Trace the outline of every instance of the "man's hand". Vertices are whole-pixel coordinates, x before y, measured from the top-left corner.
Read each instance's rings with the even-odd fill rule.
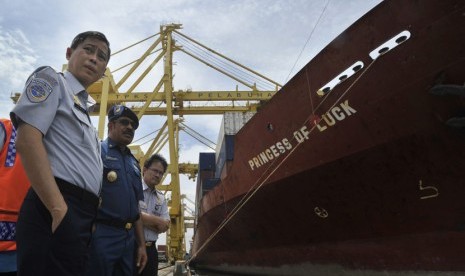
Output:
[[[167,231],[169,229],[170,225],[170,220],[164,219],[158,216],[152,214],[144,213],[146,212],[141,212],[141,218],[144,226],[158,233],[163,233]]]
[[[55,208],[50,212],[52,217],[52,233],[56,232],[55,231],[61,223],[67,212],[68,208],[68,207],[65,202],[62,203],[64,204],[63,206],[58,208],[58,207]]]
[[[170,221],[168,220],[161,220],[159,224],[158,225],[157,230],[158,228],[158,233],[163,233],[167,231],[169,229],[170,225]]]
[[[147,256],[145,246],[145,244],[141,245],[139,245],[137,250],[136,265],[138,269],[138,274],[140,274],[143,270],[144,269],[147,262]]]
[[[55,232],[56,228],[59,226],[67,212],[68,208],[66,203],[57,185],[52,172],[47,152],[43,143],[43,135],[38,129],[26,123],[21,123],[18,128],[17,133],[16,148],[21,157],[22,164],[30,181],[31,186],[39,197],[42,202],[50,213],[52,217],[52,232]]]

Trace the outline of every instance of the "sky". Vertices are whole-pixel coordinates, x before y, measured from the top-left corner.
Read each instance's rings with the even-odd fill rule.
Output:
[[[260,73],[283,85],[340,33],[361,16],[378,4],[381,0],[189,0],[124,0],[116,1],[106,0],[94,1],[88,0],[72,1],[50,0],[0,0],[0,117],[8,117],[13,105],[10,97],[12,92],[22,92],[27,77],[39,66],[48,65],[59,71],[66,62],[65,52],[74,36],[82,31],[95,30],[103,32],[110,42],[112,53],[160,32],[160,25],[173,23],[182,24],[181,32],[206,46]],[[182,53],[174,52],[174,89],[211,90],[234,90],[239,83],[224,76]],[[210,140],[217,142],[222,117],[218,115],[184,115],[184,123]],[[145,149],[165,120],[165,116],[144,116],[134,139]],[[180,138],[180,162],[198,163],[198,152],[212,152],[212,150],[182,132]],[[150,45],[149,41],[110,59],[108,67],[112,70],[140,57]],[[193,201],[195,197],[195,182],[181,175],[181,192]],[[186,237],[188,248],[193,231],[188,230]],[[167,148],[160,152],[169,159]],[[191,203],[186,202],[190,208],[195,209]],[[115,73],[116,82],[120,75]],[[163,235],[159,244],[165,240]],[[93,117],[94,125],[98,122]]]

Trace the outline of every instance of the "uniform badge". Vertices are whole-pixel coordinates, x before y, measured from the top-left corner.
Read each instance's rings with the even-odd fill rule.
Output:
[[[113,182],[117,180],[117,173],[115,171],[111,171],[110,172],[109,171],[107,175],[107,179],[109,182]]]
[[[122,107],[120,106],[116,106],[114,110],[114,114],[117,116],[119,116],[122,111]]]
[[[42,79],[37,78],[33,78],[25,91],[30,102],[37,103],[45,101],[51,93],[52,91],[52,86],[46,81]]]

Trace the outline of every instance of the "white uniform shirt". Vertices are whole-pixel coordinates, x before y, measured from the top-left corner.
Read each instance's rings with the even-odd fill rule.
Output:
[[[37,70],[29,77],[24,90],[18,102],[12,111],[10,116],[16,127],[20,120],[36,128],[44,135],[43,142],[47,152],[53,175],[98,195],[101,190],[103,165],[100,154],[101,150],[97,132],[90,120],[87,111],[88,94],[80,83],[68,70],[62,74],[58,73],[50,67],[45,67]]]
[[[155,189],[153,190],[150,188],[143,181],[143,185],[144,201],[140,201],[140,207],[141,211],[149,214],[158,216],[164,219],[168,220],[170,219],[166,200],[163,194]],[[144,226],[144,234],[146,242],[152,241],[156,241],[158,238],[158,233]]]

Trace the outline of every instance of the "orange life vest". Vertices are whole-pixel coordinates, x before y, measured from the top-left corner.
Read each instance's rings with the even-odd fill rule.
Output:
[[[16,138],[16,131],[10,120],[4,119],[0,119],[0,126],[5,132],[6,139],[4,144],[0,151],[0,236],[0,251],[7,251],[16,250],[15,234],[16,232],[16,224],[20,207],[23,201],[27,191],[30,187],[29,182],[21,162],[20,157],[16,152],[15,142]]]

